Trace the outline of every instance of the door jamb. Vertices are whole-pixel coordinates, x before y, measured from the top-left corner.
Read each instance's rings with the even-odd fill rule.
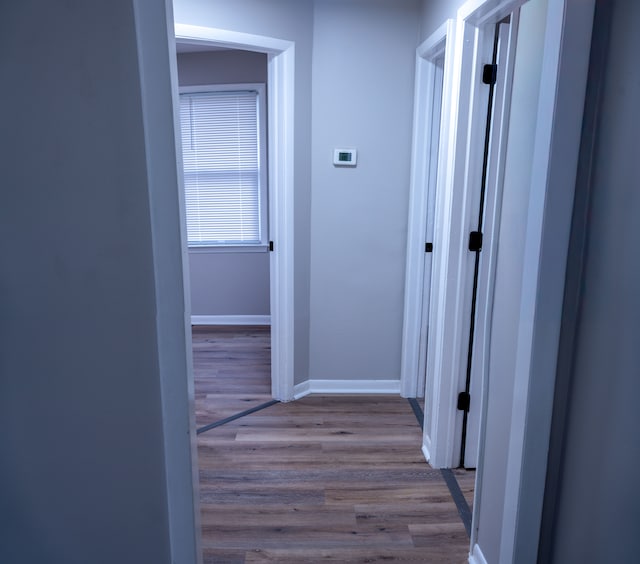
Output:
[[[294,328],[293,269],[294,255],[293,242],[294,214],[293,210],[294,180],[294,99],[295,43],[291,41],[214,28],[175,23],[175,38],[185,42],[267,53],[268,57],[268,102],[269,224],[270,238],[274,243],[274,249],[270,254],[271,363],[272,396],[275,400],[286,401],[293,400],[294,369]]]

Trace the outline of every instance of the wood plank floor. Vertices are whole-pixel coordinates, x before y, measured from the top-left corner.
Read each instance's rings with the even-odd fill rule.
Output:
[[[198,435],[204,563],[262,563],[367,562],[461,563],[467,560],[469,540],[441,473],[429,466],[420,452],[421,432],[408,402],[398,396],[310,396],[292,403],[278,404]],[[199,427],[270,400],[268,328],[195,328],[193,335],[197,419]],[[454,470],[462,490],[470,504],[473,497],[473,472]]]
[[[192,332],[195,391],[196,425],[200,427],[212,422],[223,419],[271,400],[270,367],[270,327],[194,327]]]

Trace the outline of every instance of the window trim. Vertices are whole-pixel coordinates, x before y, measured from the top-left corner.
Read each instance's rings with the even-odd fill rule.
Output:
[[[179,86],[179,94],[216,92],[253,91],[257,92],[258,148],[260,193],[260,204],[259,208],[260,220],[260,243],[192,245],[187,241],[189,253],[267,252],[269,243],[269,209],[267,135],[267,116],[266,83],[226,83],[224,84],[210,84]]]

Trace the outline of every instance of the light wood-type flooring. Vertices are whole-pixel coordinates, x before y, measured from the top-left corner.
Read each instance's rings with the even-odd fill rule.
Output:
[[[322,562],[366,563],[391,562],[437,563],[466,563],[470,541],[441,473],[427,465],[420,450],[421,430],[407,400],[394,396],[310,396],[291,403],[280,403],[199,434],[198,444],[204,563],[271,563],[294,564]],[[269,349],[269,329],[258,327],[194,328],[193,335],[197,426],[201,427],[270,400]],[[474,472],[453,470],[468,504],[472,504]]]

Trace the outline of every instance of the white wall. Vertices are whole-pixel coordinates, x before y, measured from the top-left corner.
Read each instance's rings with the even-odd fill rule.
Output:
[[[500,545],[506,480],[511,416],[516,368],[517,330],[520,319],[520,302],[522,295],[523,261],[536,121],[547,5],[547,0],[531,0],[521,8],[520,24],[516,50],[504,183],[491,333],[490,363],[488,373],[488,405],[485,426],[485,448],[482,460],[484,478],[478,492],[480,502],[478,544],[489,562],[498,562]]]
[[[4,81],[16,87],[0,89],[0,102],[5,109],[0,135],[3,202],[0,208],[0,421],[0,483],[0,562],[24,563],[196,562],[187,397],[187,365],[179,222],[166,6],[159,1],[91,2],[64,4],[26,0],[2,7],[0,18],[0,67]]]
[[[294,181],[295,185],[294,204],[294,302],[295,306],[294,330],[295,334],[294,351],[295,383],[307,380],[309,370],[309,273],[311,173],[310,167],[311,145],[311,59],[313,32],[313,6],[311,2],[296,0],[174,0],[174,20],[179,23],[204,26],[278,38],[295,42],[295,130]]]
[[[608,52],[603,60],[591,59],[591,99],[597,109],[595,125],[585,128],[587,137],[582,158],[583,172],[577,186],[577,202],[586,206],[574,216],[574,223],[585,232],[572,240],[572,256],[583,258],[573,262],[572,285],[568,286],[568,301],[577,296],[576,316],[566,315],[564,332],[572,337],[572,366],[558,376],[559,386],[566,385],[566,395],[560,395],[565,402],[557,405],[552,433],[559,441],[560,466],[544,502],[552,515],[546,531],[549,536],[545,561],[556,563],[590,562],[597,563],[638,561],[638,526],[640,522],[640,489],[633,478],[640,462],[639,418],[636,398],[640,397],[640,293],[639,233],[637,226],[640,204],[637,175],[637,133],[640,127],[640,73],[636,60],[640,45],[637,29],[640,24],[640,4],[630,0],[598,2],[595,23],[596,39]],[[608,26],[608,7],[612,15],[610,36]]]
[[[191,309],[192,315],[270,315],[270,287],[269,253],[264,250],[253,252],[223,252],[192,250],[189,254]],[[267,58],[266,54],[234,50],[209,52],[183,53],[178,55],[178,73],[180,86],[219,84],[267,83]]]
[[[315,3],[313,70],[312,210],[311,217],[311,317],[310,378],[315,379],[399,379],[406,246],[415,52],[418,42],[419,3],[413,0],[363,0],[347,2],[325,0]],[[331,162],[335,147],[355,147],[359,151],[357,168],[335,168]]]

